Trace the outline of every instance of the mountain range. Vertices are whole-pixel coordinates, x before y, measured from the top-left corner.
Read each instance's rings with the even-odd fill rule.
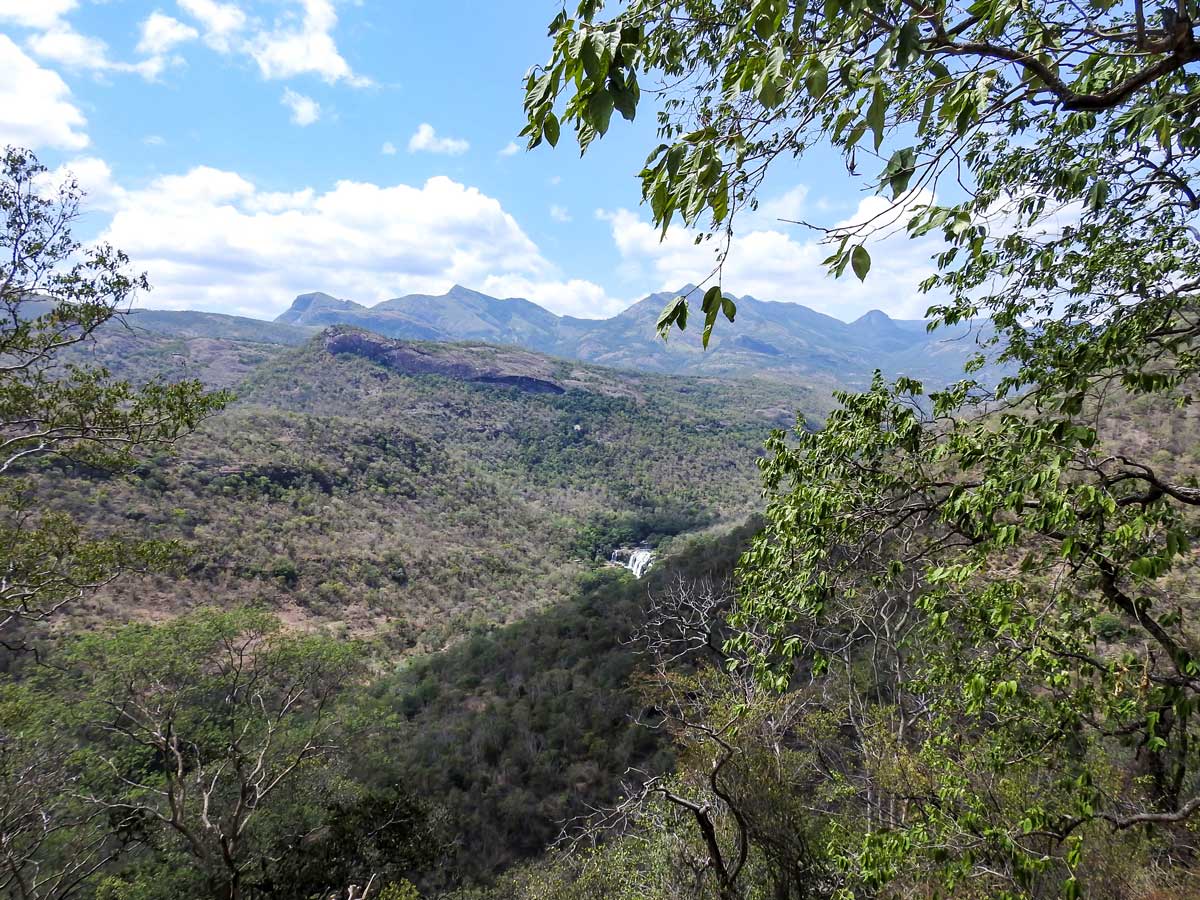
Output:
[[[925,321],[894,319],[875,309],[849,324],[796,303],[763,301],[750,296],[738,297],[736,323],[720,322],[707,351],[701,347],[699,328],[673,333],[665,343],[656,336],[655,323],[664,306],[675,296],[697,293],[690,284],[677,291],[651,294],[610,319],[587,319],[557,315],[524,298],[500,299],[457,285],[442,295],[411,294],[368,306],[319,292],[298,295],[290,308],[271,322],[209,313],[141,311],[133,322],[152,331],[287,344],[302,344],[318,330],[336,325],[354,326],[394,339],[510,345],[550,355],[612,367],[662,373],[720,376],[766,375],[793,381],[863,387],[877,368],[890,376],[905,375],[940,385],[958,378],[965,360],[978,350],[976,329],[928,332]]]

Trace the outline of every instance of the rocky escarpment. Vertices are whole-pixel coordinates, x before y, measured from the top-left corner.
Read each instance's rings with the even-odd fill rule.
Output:
[[[554,376],[544,359],[528,352],[484,346],[460,345],[428,346],[390,339],[362,331],[334,327],[324,334],[323,340],[326,351],[334,355],[351,354],[368,358],[396,372],[411,375],[436,375],[483,384],[506,386],[532,393],[564,393],[566,389]]]

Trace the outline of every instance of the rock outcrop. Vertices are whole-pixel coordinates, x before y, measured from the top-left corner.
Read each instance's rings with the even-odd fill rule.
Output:
[[[511,387],[531,393],[564,393],[566,388],[554,378],[543,358],[520,350],[508,350],[482,345],[442,345],[428,346],[384,338],[368,332],[334,327],[324,334],[324,347],[331,355],[352,354],[368,358],[396,372],[411,375],[437,375],[476,383]]]

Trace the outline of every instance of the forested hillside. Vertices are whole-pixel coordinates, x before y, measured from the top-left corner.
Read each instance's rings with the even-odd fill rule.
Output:
[[[487,881],[516,862],[539,858],[571,820],[618,800],[638,778],[672,771],[675,751],[668,735],[637,720],[647,700],[639,686],[650,674],[645,648],[634,636],[643,628],[652,597],[663,595],[679,584],[704,585],[726,596],[736,560],[760,523],[755,519],[722,535],[676,541],[670,556],[639,582],[619,570],[603,570],[581,578],[569,600],[507,628],[483,631],[444,653],[424,657],[372,685],[371,695],[387,711],[402,714],[412,727],[387,742],[386,757],[404,783],[422,785],[422,790],[438,797],[455,839],[446,867],[427,876],[439,885]]]
[[[526,4],[397,4],[318,1],[186,0],[100,38],[123,4],[0,3],[0,142],[21,141],[0,153],[0,900],[1195,900],[1200,889],[1200,6],[996,0],[926,4],[902,0],[584,0],[548,9],[544,61],[523,70],[526,151],[575,145],[583,160],[520,156],[491,89],[515,81]],[[254,319],[312,284],[345,285],[378,305],[303,292],[276,322]],[[168,285],[165,305],[218,311],[144,309],[153,276],[116,244],[126,239]],[[392,67],[369,71],[334,38],[339,16],[354,14],[354,44]],[[614,161],[640,183],[641,209],[604,179]],[[434,114],[399,151],[395,121]],[[810,298],[842,318],[746,294]],[[686,283],[628,306],[649,284]],[[452,282],[545,300],[499,299]],[[239,88],[251,72],[272,95]],[[832,161],[855,190],[830,185]],[[372,112],[402,94],[397,116]],[[195,91],[197,71],[221,90]],[[436,21],[451,37],[425,43]]]
[[[71,613],[81,622],[163,617],[222,598],[222,605],[264,602],[294,625],[325,624],[359,635],[382,634],[393,648],[435,647],[484,624],[508,622],[570,596],[577,579],[620,546],[665,546],[675,534],[738,523],[758,505],[756,458],[770,428],[789,424],[799,408],[818,418],[829,402],[813,389],[764,381],[722,382],[625,373],[489,347],[393,343],[368,335],[356,352],[331,352],[331,332],[299,346],[141,331],[134,315],[131,329],[115,326],[100,334],[85,358],[134,381],[191,374],[236,392],[237,400],[166,454],[117,477],[62,461],[47,464],[35,490],[40,501],[69,511],[99,535],[117,527],[130,534],[181,542],[178,568],[169,574],[125,578],[94,594]],[[415,348],[429,374],[403,372],[363,348]],[[479,382],[464,358],[498,372]],[[521,388],[534,374],[554,392]]]

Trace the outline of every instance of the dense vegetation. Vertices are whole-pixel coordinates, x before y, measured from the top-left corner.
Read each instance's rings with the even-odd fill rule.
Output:
[[[552,58],[527,77],[529,145],[555,144],[567,123],[584,151],[609,128],[614,110],[633,119],[644,79],[659,79],[659,136],[641,174],[644,199],[664,232],[676,218],[726,239],[778,163],[832,145],[853,175],[867,159],[872,186],[891,200],[886,213],[825,230],[832,274],[869,278],[877,237],[898,231],[936,244],[929,280],[933,328],[987,320],[986,349],[1008,372],[995,386],[979,376],[982,353],[957,384],[944,389],[903,378],[846,394],[820,430],[771,440],[766,527],[742,561],[726,662],[686,690],[664,669],[662,708],[694,755],[673,782],[647,782],[635,801],[592,828],[618,822],[625,837],[596,858],[514,884],[519,895],[581,892],[676,897],[686,884],[714,896],[1189,897],[1197,892],[1195,828],[1200,812],[1195,567],[1197,484],[1194,445],[1169,439],[1174,426],[1128,429],[1113,422],[1175,421],[1194,399],[1198,339],[1197,44],[1194,5],[982,1],[968,5],[838,0],[820,5],[774,0],[679,0],[614,4],[585,0],[551,22]],[[702,339],[736,318],[737,304],[720,289],[720,258],[699,310],[677,297],[658,320],[663,333],[702,317]]]
[[[1,198],[7,221],[0,380],[4,672],[0,687],[0,890],[13,897],[113,900],[455,896],[467,900],[578,898],[777,900],[944,897],[1184,900],[1200,890],[1200,604],[1195,591],[1200,483],[1194,396],[1200,353],[1196,9],[1184,1],[1154,16],[1135,4],[980,1],[965,7],[894,0],[629,0],[585,0],[551,22],[552,59],[526,82],[529,143],[557,143],[566,122],[583,149],[640,108],[640,79],[658,78],[660,137],[640,177],[655,222],[666,231],[676,217],[724,237],[779,162],[831,144],[849,165],[876,158],[875,187],[892,197],[891,216],[829,229],[831,271],[869,277],[873,239],[893,227],[939,243],[930,289],[934,328],[975,323],[1003,378],[981,378],[982,355],[948,388],[904,378],[841,394],[823,421],[773,433],[759,462],[766,501],[761,520],[721,536],[753,506],[755,440],[790,398],[766,384],[652,379],[527,357],[531,372],[468,378],[436,356],[512,357],[500,348],[409,346],[438,376],[397,370],[398,353],[357,334],[335,355],[326,341],[246,349],[240,340],[117,335],[103,328],[140,280],[111,249],[83,250],[68,237],[78,190],[42,197],[43,173],[27,153],[8,152]],[[664,334],[702,317],[701,344],[739,315],[718,268],[699,304],[672,298],[657,323]],[[602,563],[614,544],[657,540],[661,559],[645,581]],[[182,352],[239,388],[239,402],[179,378]],[[106,345],[129,348],[116,372],[97,366]]]
[[[667,561],[637,581],[622,570],[606,569],[583,578],[572,599],[507,628],[483,631],[441,654],[426,657],[377,682],[370,691],[390,710],[402,714],[413,726],[393,739],[385,756],[400,768],[405,783],[421,785],[443,805],[456,829],[455,871],[469,881],[495,873],[518,858],[536,856],[556,839],[565,822],[619,796],[632,769],[658,774],[671,770],[673,749],[664,736],[634,721],[643,703],[635,687],[646,666],[635,637],[653,597],[680,582],[720,585],[727,581],[757,522],[720,536],[676,542]]]
[[[755,459],[772,424],[807,393],[795,386],[686,380],[626,373],[550,361],[572,379],[563,394],[541,394],[433,375],[405,375],[353,354],[330,355],[318,337],[300,348],[116,331],[100,335],[87,358],[107,362],[125,378],[174,377],[182,371],[247,373],[233,385],[239,399],[172,449],[117,475],[59,458],[43,463],[36,496],[94,529],[180,542],[184,551],[175,570],[116,581],[71,608],[76,624],[164,614],[210,603],[265,603],[293,623],[327,623],[360,635],[382,635],[393,648],[438,647],[486,623],[505,622],[571,596],[576,579],[619,546],[657,545],[682,532],[740,522],[759,503]]]

